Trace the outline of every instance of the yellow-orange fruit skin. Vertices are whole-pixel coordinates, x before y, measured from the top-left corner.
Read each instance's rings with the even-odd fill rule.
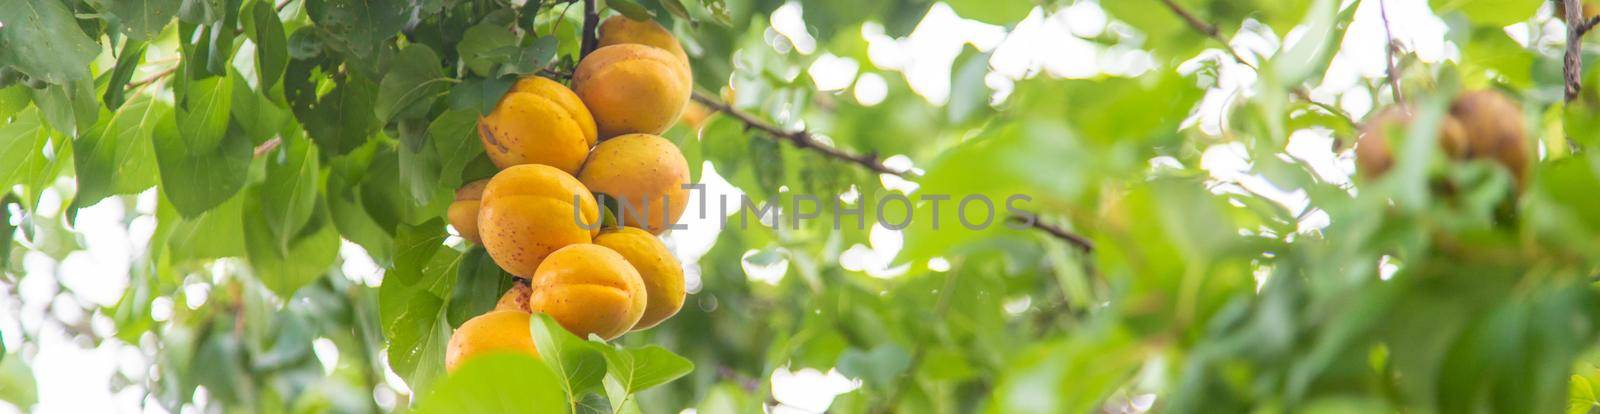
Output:
[[[570,174],[576,172],[590,148],[597,140],[595,125],[592,115],[571,90],[552,80],[534,76],[520,79],[488,115],[480,118],[478,125],[479,138],[492,162],[500,168],[529,163],[553,166]]]
[[[640,44],[660,48],[675,56],[681,62],[688,63],[688,57],[676,38],[666,28],[651,20],[634,20],[625,16],[617,15],[604,20],[599,27],[598,36],[598,42],[601,47],[619,44]]]
[[[471,182],[465,185],[456,191],[455,201],[451,203],[447,210],[447,217],[451,226],[455,228],[462,237],[474,243],[481,243],[477,225],[477,220],[482,192],[488,181],[488,179]]]
[[[485,187],[478,216],[478,227],[482,244],[490,256],[501,268],[514,275],[527,278],[532,276],[546,256],[567,245],[590,243],[599,230],[599,209],[591,193],[573,177],[553,167],[536,164],[524,164],[505,169],[496,174]]]
[[[1494,160],[1509,170],[1520,186],[1525,182],[1532,154],[1521,106],[1498,92],[1484,90],[1464,93],[1454,100],[1450,109],[1451,115],[1460,122],[1466,134],[1467,156],[1474,158],[1488,158]]]
[[[514,310],[526,312],[530,311],[528,303],[529,297],[531,293],[531,286],[519,280],[513,287],[503,294],[496,304],[494,310]]]
[[[570,332],[585,338],[593,334],[607,340],[613,339],[632,329],[642,317],[647,304],[647,295],[640,274],[620,254],[608,248],[592,244],[575,244],[563,248],[549,255],[531,279],[532,291],[528,302],[531,311],[549,315]]]
[[[1371,178],[1380,177],[1392,167],[1394,160],[1390,141],[1401,136],[1389,137],[1390,132],[1404,133],[1414,119],[1407,109],[1399,106],[1390,106],[1376,113],[1360,127],[1356,148],[1356,159],[1359,171]],[[1440,148],[1449,158],[1458,159],[1466,157],[1466,135],[1459,121],[1447,115],[1440,122],[1438,137]]]
[[[709,108],[696,102],[691,101],[687,106],[680,117],[680,122],[692,130],[697,130],[703,126],[706,122],[715,112]]]
[[[470,319],[464,323],[453,332],[447,345],[445,360],[447,371],[454,371],[459,365],[476,356],[498,352],[523,352],[537,357],[538,353],[531,337],[530,323],[531,315],[526,311],[495,310]]]
[[[651,328],[676,314],[683,305],[686,294],[683,267],[660,240],[650,233],[631,227],[622,227],[602,232],[595,240],[595,244],[612,249],[624,257],[641,275],[647,298],[647,304],[642,318],[632,329],[636,331]]]
[[[599,48],[583,59],[575,70],[572,80],[573,89],[593,115],[601,139],[631,133],[660,133],[677,121],[690,96],[691,80],[687,66],[670,53],[660,48],[638,44],[624,43]]]
[[[578,177],[592,192],[603,193],[618,201],[624,212],[619,212],[619,220],[628,226],[642,228],[653,234],[660,234],[676,222],[686,207],[689,196],[684,186],[690,183],[687,162],[678,148],[669,141],[658,136],[646,134],[630,134],[612,138],[599,144],[591,155]]]

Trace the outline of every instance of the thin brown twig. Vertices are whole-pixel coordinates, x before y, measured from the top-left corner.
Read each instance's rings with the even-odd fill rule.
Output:
[[[1565,100],[1569,102],[1577,98],[1581,90],[1581,45],[1583,37],[1588,28],[1592,27],[1582,16],[1582,8],[1578,0],[1564,0],[1565,21],[1567,22],[1567,44],[1565,50],[1564,60]]]
[[[1259,73],[1260,69],[1232,47],[1230,39],[1221,33],[1216,26],[1201,20],[1186,9],[1172,0],[1161,0],[1171,11],[1182,19],[1193,29],[1220,43],[1230,56],[1237,62]],[[1343,119],[1352,126],[1360,124],[1346,112],[1335,106],[1317,101],[1311,98],[1309,91],[1302,87],[1293,87],[1290,92],[1295,96],[1312,105],[1320,108]]]
[[[811,149],[833,158],[853,163],[880,173],[909,178],[913,178],[918,175],[915,171],[893,169],[882,163],[875,154],[854,154],[821,142],[808,131],[800,130],[789,131],[765,122],[748,113],[738,110],[710,95],[699,91],[694,91],[692,96],[693,100],[713,110],[727,114],[737,119],[751,129],[757,130],[769,136],[789,142],[797,147]]]
[[[281,137],[274,137],[253,148],[253,157],[260,157],[270,152],[281,144]]]
[[[856,154],[822,143],[805,130],[786,130],[761,120],[754,116],[720,101],[715,96],[696,90],[692,95],[693,100],[715,111],[729,115],[744,124],[747,129],[753,129],[775,139],[789,142],[797,147],[813,150],[831,158],[851,163],[882,174],[887,174],[910,179],[921,175],[913,170],[896,170],[882,163],[875,154]],[[1006,219],[1042,231],[1064,241],[1085,253],[1091,253],[1094,248],[1093,242],[1083,236],[1076,234],[1065,229],[1042,221],[1037,215],[1030,213],[1014,213]],[[546,70],[549,75],[558,76],[563,74],[552,70]]]
[[[1384,25],[1386,40],[1386,77],[1391,89],[1395,104],[1403,104],[1404,100],[1402,92],[1396,64],[1396,52],[1399,46],[1394,40],[1386,6],[1386,0],[1379,0],[1380,15]]]

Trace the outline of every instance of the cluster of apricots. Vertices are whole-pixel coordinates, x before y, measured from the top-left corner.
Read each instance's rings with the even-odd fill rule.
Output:
[[[1440,149],[1453,160],[1481,159],[1492,160],[1508,170],[1520,186],[1525,184],[1533,150],[1528,139],[1521,106],[1499,92],[1484,90],[1463,93],[1456,97],[1439,125],[1437,133]],[[1407,107],[1396,105],[1378,111],[1362,125],[1356,146],[1356,157],[1359,170],[1370,177],[1379,177],[1390,169],[1394,162],[1391,146],[1391,135],[1395,138],[1402,136],[1411,123],[1413,115]]]
[[[479,136],[491,161],[502,170],[490,178],[460,187],[446,215],[461,237],[480,244],[502,269],[522,280],[502,296],[494,309],[459,326],[447,345],[446,366],[451,370],[470,357],[490,352],[526,352],[538,356],[528,326],[533,313],[545,313],[576,336],[614,339],[627,332],[651,328],[677,313],[686,299],[683,267],[657,236],[678,220],[686,205],[689,170],[682,152],[671,142],[657,135],[679,120],[689,101],[692,85],[688,58],[675,38],[658,23],[614,16],[599,26],[598,48],[580,60],[568,86],[546,77],[530,76],[520,79],[478,124]],[[618,226],[603,226],[603,212],[597,194],[616,202]]]

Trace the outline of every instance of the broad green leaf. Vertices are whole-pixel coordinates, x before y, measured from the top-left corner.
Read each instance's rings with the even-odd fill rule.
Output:
[[[257,52],[256,60],[261,89],[267,90],[281,78],[287,65],[289,57],[288,42],[283,23],[282,24],[271,0],[257,0],[250,7],[246,19],[249,37],[255,43]]]
[[[444,375],[444,355],[451,331],[447,318],[446,299],[435,293],[441,286],[447,289],[454,284],[454,271],[461,258],[459,253],[447,249],[439,254],[431,254],[414,283],[386,278],[379,291],[379,303],[383,334],[388,340],[387,356],[391,367],[415,390],[428,390],[434,380]],[[415,253],[401,251],[398,259],[415,259],[407,256]]]
[[[535,345],[538,350],[542,360],[556,372],[562,389],[571,401],[576,401],[585,393],[600,386],[608,368],[606,358],[595,345],[574,335],[561,326],[549,315],[539,313],[534,315],[530,322],[530,327]]]
[[[110,7],[107,11],[116,16],[122,25],[122,31],[132,39],[150,39],[160,34],[167,24],[171,22],[179,10],[182,0],[118,0],[107,2]]]
[[[1502,27],[1525,21],[1533,17],[1542,2],[1541,0],[1429,0],[1430,5],[1434,11],[1441,14],[1460,11],[1474,24],[1483,26]]]
[[[82,31],[70,10],[61,1],[21,0],[0,0],[0,22],[5,22],[4,35],[0,37],[0,66],[12,66],[28,76],[56,85],[62,85],[75,80],[87,80],[91,77],[90,64],[100,51],[99,45]]]
[[[360,146],[373,136],[381,125],[377,122],[374,109],[377,96],[377,85],[359,76],[349,76],[307,108],[295,107],[296,117],[303,125],[308,134],[324,153],[330,155],[342,155]]]
[[[260,145],[273,137],[286,133],[284,126],[290,121],[291,113],[263,92],[251,89],[242,76],[234,76],[233,96],[231,102],[230,117],[239,132],[244,133],[253,144]],[[291,134],[300,135],[300,131],[292,131]]]
[[[206,153],[215,151],[218,145],[224,141],[228,131],[228,123],[235,82],[231,79],[233,75],[190,81],[180,97],[176,115],[179,132],[185,145],[193,152]]]
[[[32,408],[38,401],[38,391],[34,373],[20,355],[8,352],[0,362],[0,399],[24,410]]]
[[[1315,0],[1304,22],[1307,27],[1306,34],[1293,44],[1284,46],[1284,51],[1271,61],[1276,80],[1282,85],[1298,85],[1324,66],[1324,57],[1333,55],[1342,37],[1333,29],[1338,19],[1340,3],[1333,0]]]
[[[183,218],[167,197],[161,197],[157,210],[158,228],[157,234],[165,234],[163,238],[152,237],[152,246],[157,246],[156,241],[164,239],[174,262],[196,261],[219,258],[243,256],[247,253],[242,235],[244,231],[243,212],[244,197],[233,197],[215,208],[208,210],[194,218]]]
[[[606,363],[607,376],[616,382],[626,394],[632,394],[664,384],[688,374],[694,370],[694,363],[657,345],[651,345],[640,348],[623,348],[600,344],[595,344],[602,350]],[[615,405],[621,401],[611,401]]]
[[[161,190],[179,213],[186,217],[192,218],[222,203],[234,195],[244,186],[252,155],[251,145],[243,136],[227,134],[208,150],[203,151],[191,145],[180,132],[176,121],[168,116],[156,121],[152,137],[155,153],[161,176]]]
[[[853,348],[847,350],[839,357],[838,366],[840,373],[853,378],[861,379],[869,385],[884,390],[890,389],[904,372],[911,366],[912,360],[911,356],[905,349],[893,344],[883,344],[873,348],[869,353]]]
[[[456,283],[449,303],[448,312],[450,326],[459,326],[469,319],[494,309],[501,295],[513,286],[516,280],[513,276],[501,270],[482,247],[475,247],[465,253],[457,270]]]
[[[303,137],[293,135],[284,137],[279,150],[266,155],[266,178],[259,188],[262,213],[277,250],[280,254],[289,252],[291,244],[311,218],[318,203],[318,196],[322,181],[316,147]]]
[[[471,27],[461,34],[462,38],[456,46],[458,54],[468,69],[480,76],[491,76],[495,65],[509,62],[516,53],[517,45],[517,37],[511,30],[503,26],[485,22]]]
[[[0,170],[0,188],[9,189],[14,185],[28,183],[36,175],[44,171],[48,163],[43,153],[50,142],[50,130],[44,123],[39,111],[31,107],[14,116],[8,123],[0,126],[0,165],[9,166]]]
[[[144,41],[130,39],[125,44],[118,55],[116,64],[107,83],[103,97],[106,107],[114,111],[124,103],[126,87],[144,58],[147,45]]]
[[[380,83],[375,107],[376,115],[380,122],[386,123],[399,116],[420,115],[425,112],[438,97],[449,91],[449,81],[441,70],[439,57],[426,45],[414,44],[401,51],[388,66],[389,70]]]
[[[472,111],[482,115],[489,114],[515,82],[514,78],[505,77],[503,78],[481,79],[468,79],[458,84],[451,89],[449,97],[451,109],[465,111]]]
[[[1036,4],[1030,1],[997,1],[975,0],[953,0],[948,3],[961,17],[977,20],[986,23],[1005,26],[1015,25],[1025,17]]]
[[[157,184],[158,171],[152,143],[152,134],[159,120],[172,117],[172,109],[168,104],[146,96],[141,96],[117,109],[116,113],[73,142],[75,167],[78,183],[78,192],[73,204],[80,207],[89,206],[108,196],[119,194],[135,194]]]
[[[43,89],[29,91],[35,106],[40,109],[46,123],[57,131],[69,136],[77,136],[91,128],[97,120],[100,112],[100,107],[92,79],[70,81],[62,85],[50,85]]]
[[[397,281],[409,285],[428,283],[424,278],[426,268],[439,250],[448,250],[441,245],[447,235],[444,231],[442,220],[437,218],[417,226],[401,224],[395,237],[396,257],[394,269],[387,275],[394,276]]]
[[[427,127],[427,138],[439,158],[440,184],[446,188],[456,188],[461,186],[467,177],[462,176],[470,162],[485,152],[477,134],[478,114],[472,111],[458,110],[450,110],[441,114]]]
[[[527,355],[511,353],[496,353],[474,358],[464,363],[419,400],[416,412],[421,414],[476,413],[517,413],[540,414],[567,412],[568,404],[559,387],[559,379],[538,359]]]
[[[327,221],[326,212],[322,211],[314,224],[306,228],[290,241],[286,250],[280,250],[277,239],[266,219],[266,205],[249,196],[243,209],[244,233],[249,261],[259,280],[280,297],[291,297],[297,290],[327,273],[338,257],[340,241],[336,229]]]
[[[383,43],[398,33],[404,26],[411,13],[409,2],[352,0],[306,0],[304,8],[315,25],[332,35],[324,38],[330,45],[347,53],[353,58],[367,60],[373,58]]]
[[[649,20],[654,17],[651,11],[636,2],[632,0],[606,0],[605,6],[627,17],[636,20]]]

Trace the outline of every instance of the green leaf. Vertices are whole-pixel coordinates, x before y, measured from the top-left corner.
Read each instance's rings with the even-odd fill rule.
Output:
[[[243,256],[247,254],[244,239],[238,235],[243,233],[243,197],[231,198],[222,204],[193,218],[183,218],[167,197],[161,197],[157,211],[158,227],[157,234],[166,234],[163,238],[152,237],[152,246],[157,246],[156,241],[164,239],[174,262],[195,261],[228,257]]]
[[[340,156],[364,144],[380,126],[375,116],[376,85],[360,76],[348,76],[308,108],[295,107],[296,118],[300,120],[308,134],[326,154]]]
[[[316,147],[299,135],[285,136],[279,150],[266,155],[266,179],[261,183],[260,192],[261,211],[278,252],[287,253],[290,249],[291,243],[311,218],[318,201],[318,196],[322,181]]]
[[[428,126],[427,139],[432,145],[439,158],[440,184],[446,188],[456,188],[461,186],[467,178],[462,175],[472,160],[485,152],[479,140],[476,129],[478,114],[471,111],[451,110],[443,113]]]
[[[504,78],[480,79],[468,79],[452,88],[449,97],[452,110],[473,111],[480,115],[486,115],[490,113],[515,82],[515,78],[503,77]]]
[[[152,135],[159,120],[173,117],[172,107],[162,101],[144,95],[117,109],[116,113],[73,142],[75,155],[74,162],[79,190],[73,202],[78,207],[89,206],[110,195],[138,193],[156,184],[159,172],[153,152]]]
[[[397,34],[405,25],[410,13],[410,2],[354,0],[306,0],[305,10],[316,26],[331,35],[324,38],[330,45],[358,59],[370,60],[385,41]]]
[[[607,371],[607,365],[605,357],[595,345],[576,336],[559,325],[551,316],[540,313],[534,315],[530,322],[530,327],[535,345],[543,361],[557,373],[561,388],[571,401],[576,401],[583,394],[599,386]]]
[[[415,390],[427,390],[435,379],[443,375],[445,350],[452,331],[446,317],[446,300],[436,292],[453,286],[454,271],[462,256],[453,250],[446,250],[439,254],[427,253],[428,257],[422,258],[427,264],[420,269],[418,278],[411,283],[398,279],[386,278],[379,291],[379,307],[384,336],[389,342],[387,353],[392,368]],[[418,252],[401,251],[397,260],[416,261]]]
[[[258,279],[281,298],[292,297],[297,290],[327,273],[338,257],[340,242],[338,233],[328,220],[326,211],[319,208],[316,221],[290,240],[286,250],[280,249],[279,241],[268,223],[266,205],[253,196],[246,198],[243,212],[245,241],[249,261]]]
[[[14,353],[7,353],[2,361],[0,359],[0,399],[10,403],[16,407],[26,410],[32,408],[38,402],[37,387],[33,371],[20,356]]]
[[[605,6],[633,20],[648,20],[653,19],[654,13],[636,2],[632,0],[606,0]]]
[[[247,18],[248,37],[256,44],[257,56],[256,60],[261,89],[267,90],[281,78],[288,63],[289,53],[286,32],[271,0],[258,0],[251,5]]]
[[[89,80],[91,63],[100,51],[99,45],[79,28],[72,12],[61,1],[17,0],[0,0],[0,22],[5,22],[4,35],[0,35],[0,67],[11,65],[31,78],[42,80],[51,84],[62,85],[74,80]]]
[[[480,413],[518,413],[541,414],[569,411],[568,404],[560,391],[558,378],[539,360],[529,355],[510,353],[493,353],[470,359],[418,401],[417,414]]]
[[[201,80],[191,80],[180,93],[176,115],[179,131],[185,145],[193,152],[203,153],[214,151],[227,133],[234,83],[231,75],[220,77],[213,77]]]
[[[635,394],[640,391],[664,384],[688,374],[694,370],[694,363],[657,345],[649,345],[642,348],[616,348],[602,344],[595,344],[602,350],[606,363],[606,370],[609,378],[617,383],[626,394]],[[612,401],[613,405],[621,404],[621,401]]]
[[[182,2],[181,0],[117,0],[107,2],[109,7],[106,11],[117,17],[122,26],[122,31],[133,39],[150,39],[160,34],[165,27],[176,15]]]
[[[893,344],[883,344],[873,348],[870,352],[863,352],[855,348],[848,349],[839,357],[838,368],[840,373],[853,378],[861,379],[869,385],[878,389],[887,390],[897,383],[899,378],[911,365],[911,356],[902,348]]]
[[[77,136],[92,127],[97,120],[100,112],[100,106],[96,96],[94,82],[88,79],[70,81],[63,85],[50,85],[43,89],[30,91],[33,102],[41,110],[45,120],[52,128],[68,136]]]
[[[468,28],[462,35],[461,41],[456,45],[457,52],[468,69],[480,76],[491,76],[495,65],[509,62],[517,47],[517,37],[509,28],[486,22]]]
[[[161,176],[161,191],[182,216],[192,218],[222,203],[237,193],[245,184],[252,155],[252,148],[248,140],[236,134],[225,134],[218,145],[204,151],[190,144],[181,134],[175,120],[169,116],[156,121],[152,137],[155,153]]]
[[[124,94],[128,83],[144,57],[147,45],[144,41],[130,39],[125,44],[119,55],[104,92],[103,99],[108,109],[115,110],[124,103]]]
[[[44,171],[49,164],[43,154],[50,141],[51,130],[46,127],[38,110],[31,107],[14,116],[8,123],[0,126],[0,165],[8,166],[0,169],[0,189],[10,190],[16,184],[31,183],[34,177]]]
[[[414,116],[423,114],[438,97],[449,91],[449,79],[445,77],[440,65],[440,59],[427,45],[414,44],[401,51],[389,65],[390,69],[380,83],[375,107],[376,115],[380,122],[386,123],[398,116]]]
[[[1435,12],[1441,14],[1459,11],[1464,14],[1474,25],[1497,27],[1502,27],[1521,22],[1532,18],[1543,0],[1430,0],[1429,2]]]
[[[233,76],[234,82],[230,114],[235,127],[247,137],[250,142],[258,145],[273,137],[285,133],[284,128],[290,117],[290,113],[278,103],[273,101],[265,91],[259,92],[251,89],[242,76]],[[292,134],[300,134],[299,128],[293,128]]]
[[[516,278],[500,269],[482,247],[475,247],[464,254],[457,271],[456,284],[449,302],[448,317],[451,326],[459,326],[469,319],[494,309],[500,296],[513,286]]]
[[[1021,21],[1032,9],[1036,4],[1031,1],[1002,1],[998,2],[982,0],[952,0],[948,4],[961,17],[977,20],[986,23],[1005,26],[1013,25]]]
[[[1315,0],[1304,22],[1308,27],[1307,34],[1291,45],[1285,45],[1284,51],[1272,60],[1272,67],[1278,82],[1283,85],[1297,85],[1311,75],[1325,64],[1324,56],[1332,56],[1342,37],[1333,29],[1337,19],[1339,3],[1332,0]]]
[[[435,218],[421,225],[414,226],[403,224],[399,225],[395,240],[397,255],[394,268],[391,273],[397,281],[409,285],[428,282],[422,279],[426,274],[426,267],[433,260],[435,253],[443,249],[442,244],[447,235],[444,231],[442,219]]]

